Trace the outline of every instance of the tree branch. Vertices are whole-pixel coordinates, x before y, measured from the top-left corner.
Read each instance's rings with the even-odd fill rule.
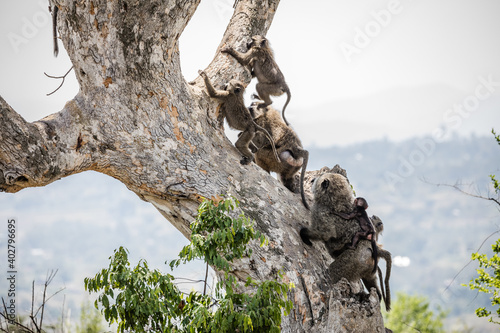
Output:
[[[0,191],[11,192],[16,192],[26,187],[43,186],[63,177],[86,169],[85,164],[89,165],[88,156],[82,156],[77,152],[79,129],[78,122],[74,117],[79,111],[76,104],[73,100],[67,104],[62,112],[45,118],[35,123],[28,123],[7,104],[4,99],[0,97]]]
[[[48,75],[48,74],[44,72],[45,75],[50,78],[57,79],[62,79],[61,83],[60,84],[56,89],[51,92],[45,95],[49,96],[53,94],[61,88],[65,81],[65,79],[70,72],[73,68],[73,66],[71,66],[71,68],[62,76],[54,76]]]
[[[426,181],[428,180],[423,179],[423,181],[429,184],[434,185],[438,187],[442,186],[446,187],[450,187],[460,192],[461,193],[472,197],[495,202],[496,204],[500,206],[500,200],[495,198],[490,197],[486,197],[479,195],[473,194],[469,192],[465,191],[461,188],[460,188],[459,184],[453,184],[455,185],[447,184],[437,184]]]

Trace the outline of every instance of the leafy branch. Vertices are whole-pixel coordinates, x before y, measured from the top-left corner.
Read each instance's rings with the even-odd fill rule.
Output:
[[[478,252],[472,253],[471,259],[478,261],[479,267],[477,270],[478,277],[471,280],[468,285],[463,283],[463,286],[467,286],[472,290],[476,290],[490,295],[491,305],[498,308],[496,309],[497,317],[500,317],[500,239],[498,239],[495,244],[492,245],[493,255],[491,258],[484,254]],[[489,317],[489,321],[496,324],[500,324],[500,321],[494,319],[492,312],[484,307],[480,307],[474,311],[478,317]],[[491,181],[497,195],[500,195],[500,186],[494,175],[490,175]],[[496,141],[500,146],[500,136],[498,136],[493,128],[492,133],[494,136]],[[492,198],[486,198],[493,201],[500,205],[500,200]]]
[[[479,265],[477,270],[478,276],[468,283],[470,284],[462,286],[467,286],[472,290],[476,290],[490,295],[491,303],[492,306],[500,306],[500,259],[499,252],[500,254],[500,238],[492,247],[494,254],[491,258],[488,258],[486,254],[482,254],[478,252],[472,253],[472,260],[477,260]],[[491,315],[491,311],[487,310],[485,307],[477,308],[475,312],[478,317],[489,317],[489,321],[496,324],[500,324],[500,321],[495,320]],[[500,307],[496,311],[498,317],[500,317]],[[492,272],[491,276],[488,270]]]
[[[247,332],[280,332],[282,310],[286,315],[292,310],[292,302],[286,297],[293,284],[280,283],[278,279],[263,281],[256,281],[249,277],[245,283],[238,282],[232,274],[232,261],[251,255],[252,251],[247,246],[250,241],[259,239],[261,247],[267,244],[265,237],[253,228],[253,222],[246,218],[243,213],[236,218],[231,217],[231,212],[239,205],[235,199],[226,199],[219,202],[205,201],[199,206],[197,218],[190,226],[192,230],[191,243],[182,249],[178,259],[172,261],[168,264],[172,269],[192,260],[201,259],[225,276],[216,284],[215,297],[193,291],[186,296],[176,287],[174,276],[149,269],[145,260],[140,260],[136,267],[131,268],[128,259],[128,251],[121,246],[111,258],[108,269],[104,269],[93,278],[85,278],[85,288],[90,292],[101,292],[95,303],[96,309],[100,307],[106,321],[118,324],[118,332],[129,330],[137,332]],[[236,291],[246,289],[244,294]],[[279,280],[283,278],[282,274],[278,273]]]

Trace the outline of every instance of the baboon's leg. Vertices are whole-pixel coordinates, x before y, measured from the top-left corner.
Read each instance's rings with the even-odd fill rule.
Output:
[[[377,284],[377,280],[375,274],[373,277],[369,278],[364,278],[362,279],[363,283],[368,291],[369,291],[369,293],[371,288],[375,288],[380,302],[382,299],[382,295],[380,290]]]
[[[358,232],[357,232],[353,238],[350,247],[351,248],[353,249],[356,248],[357,243],[358,244],[360,236],[361,236],[360,234],[362,233]]]
[[[255,129],[251,126],[242,132],[238,139],[235,143],[236,148],[238,149],[243,156],[242,160],[240,160],[240,163],[244,165],[251,163],[254,160],[253,155],[249,148],[249,145],[251,141],[255,135]]]
[[[270,98],[271,94],[273,96],[278,96],[284,93],[283,92],[278,86],[277,88],[275,84],[264,83],[260,83],[260,82],[256,84],[256,88],[259,98],[264,102],[259,104],[259,108],[266,107],[271,104],[272,104],[272,100]]]
[[[265,160],[268,170],[271,170],[279,173],[280,163],[276,161],[274,153],[272,146],[268,145],[260,149],[259,153],[258,154],[261,158],[261,160]]]
[[[294,185],[294,179],[292,174],[290,177],[290,175],[283,173],[285,174],[280,174],[279,177],[283,185],[292,192],[296,193],[296,189]]]
[[[253,153],[255,153],[259,150],[258,149],[253,142],[250,142],[249,145],[249,147],[252,152]]]

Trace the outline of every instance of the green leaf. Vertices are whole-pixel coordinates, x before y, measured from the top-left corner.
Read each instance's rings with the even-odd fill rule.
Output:
[[[100,300],[103,306],[107,309],[109,306],[109,301],[106,295],[104,294],[103,294]]]

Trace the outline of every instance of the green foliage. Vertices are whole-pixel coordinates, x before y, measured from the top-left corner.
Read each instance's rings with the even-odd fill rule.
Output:
[[[490,175],[490,178],[491,180],[496,193],[496,194],[500,194],[500,185],[498,181],[497,179],[496,181],[495,175]],[[494,129],[492,129],[492,134],[494,135],[495,139],[500,146],[500,135],[497,135]]]
[[[106,321],[111,324],[118,323],[118,333],[129,329],[137,332],[156,331],[163,331],[174,328],[172,321],[181,316],[177,306],[182,299],[180,291],[171,283],[174,278],[170,275],[164,275],[157,270],[152,271],[148,268],[146,260],[141,260],[132,270],[128,261],[128,251],[121,246],[110,259],[111,261],[108,269],[103,269],[93,279],[85,278],[85,288],[90,292],[102,291],[95,303],[96,309],[100,303]]]
[[[100,313],[91,306],[89,302],[85,302],[87,303],[82,303],[80,313],[80,323],[76,327],[76,333],[99,333],[104,331],[104,327]]]
[[[497,135],[494,129],[492,129],[492,133],[494,136],[498,144],[500,145],[500,135]]]
[[[477,269],[478,277],[471,280],[467,286],[472,290],[476,290],[483,293],[490,294],[491,306],[496,309],[496,316],[492,315],[492,312],[484,307],[478,308],[475,312],[478,317],[487,317],[489,321],[496,324],[500,324],[498,320],[500,316],[500,255],[500,239],[498,239],[495,244],[492,245],[493,255],[490,259],[486,254],[482,254],[478,252],[472,253],[472,260],[477,260],[479,264],[479,268]],[[500,195],[500,185],[494,175],[490,175],[491,180],[496,193]],[[493,128],[492,133],[494,136],[496,141],[500,146],[500,136],[498,136]],[[492,198],[488,198],[499,204],[498,200]]]
[[[493,308],[497,308],[495,318],[492,314],[492,312],[484,307],[476,309],[476,315],[479,317],[489,317],[489,321],[500,325],[500,321],[495,320],[500,317],[500,266],[500,238],[492,246],[494,254],[491,258],[488,258],[486,254],[481,254],[477,252],[472,254],[472,260],[477,260],[480,268],[477,270],[478,276],[469,282],[469,284],[463,286],[467,286],[472,290],[477,290],[484,293],[490,294],[491,304]]]
[[[293,286],[273,280],[260,282],[248,278],[244,287],[252,292],[238,293],[243,287],[229,272],[233,261],[251,253],[247,246],[249,241],[259,238],[261,246],[268,243],[264,236],[253,229],[252,222],[242,214],[237,218],[231,218],[230,214],[238,204],[237,200],[227,199],[216,204],[212,201],[205,201],[199,206],[197,220],[191,224],[192,233],[190,244],[182,249],[178,259],[169,263],[172,269],[183,263],[201,258],[225,275],[217,284],[214,298],[192,291],[186,298],[174,283],[174,277],[148,268],[146,260],[142,260],[132,269],[128,260],[128,251],[122,247],[114,252],[108,269],[104,269],[93,278],[85,278],[85,288],[90,292],[101,292],[95,303],[96,308],[100,307],[107,323],[118,323],[118,332],[129,330],[136,332],[222,332],[280,332],[282,309],[286,314],[292,310],[292,302],[288,300],[287,293]],[[284,277],[278,272],[279,279]]]
[[[267,244],[265,237],[253,229],[253,223],[242,214],[236,219],[231,218],[228,213],[234,210],[238,205],[238,201],[229,199],[221,201],[216,206],[213,201],[204,201],[200,204],[196,221],[192,223],[190,227],[192,231],[191,239],[191,243],[182,249],[179,255],[180,259],[170,262],[171,269],[183,263],[196,259],[203,259],[215,268],[219,270],[226,271],[230,269],[230,263],[235,259],[239,259],[246,255],[250,256],[252,251],[245,246],[249,241],[259,238],[262,246]]]
[[[496,193],[499,194],[500,189],[500,185],[499,183],[497,179],[496,181],[495,175],[490,175],[490,178],[491,180]]]
[[[443,327],[443,319],[447,316],[447,312],[440,309],[439,308],[435,314],[430,308],[429,300],[425,296],[412,295],[408,295],[404,293],[398,293],[394,302],[390,313],[385,313],[384,317],[385,326],[389,328],[394,332],[403,333],[424,332],[429,333],[444,332]]]

